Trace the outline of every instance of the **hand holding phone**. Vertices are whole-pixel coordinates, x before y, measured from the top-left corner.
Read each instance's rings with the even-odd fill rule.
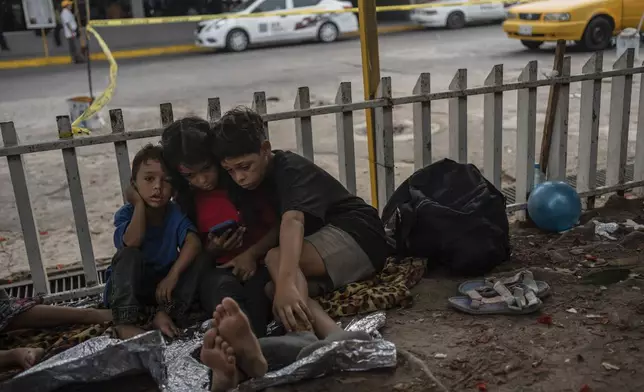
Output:
[[[209,230],[207,249],[211,252],[217,253],[230,251],[241,247],[243,243],[243,236],[246,230],[246,227],[240,226],[235,220],[230,220],[215,226]]]

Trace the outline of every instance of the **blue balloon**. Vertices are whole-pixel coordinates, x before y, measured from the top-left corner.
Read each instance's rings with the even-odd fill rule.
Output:
[[[552,182],[548,181],[538,185],[531,193],[528,200],[528,214],[535,224],[540,228],[547,231],[556,232],[562,232],[570,229],[578,223],[581,215],[581,200],[576,190],[565,182]]]

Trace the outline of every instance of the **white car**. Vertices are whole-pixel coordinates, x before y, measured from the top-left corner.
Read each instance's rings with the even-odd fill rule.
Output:
[[[476,1],[465,5],[448,5],[431,8],[422,8],[411,10],[410,18],[413,22],[428,27],[446,27],[450,29],[457,29],[462,28],[468,23],[502,21],[507,17],[503,2],[495,3],[490,3],[476,4]],[[459,3],[463,3],[463,0],[455,0],[427,1],[423,2],[440,4]]]
[[[196,45],[200,47],[226,49],[237,52],[246,50],[249,45],[278,42],[317,40],[327,43],[335,41],[341,34],[356,32],[358,28],[358,20],[354,13],[347,12],[334,14],[307,14],[233,18],[224,18],[205,21],[199,23],[195,32]],[[327,10],[332,11],[353,8],[352,4],[346,1],[328,0],[252,0],[240,5],[233,13],[240,14],[267,13],[287,12],[301,10]]]

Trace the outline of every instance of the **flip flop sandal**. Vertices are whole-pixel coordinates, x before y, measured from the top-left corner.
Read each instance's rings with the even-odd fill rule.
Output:
[[[458,291],[465,296],[470,291],[474,290],[484,297],[493,297],[499,295],[494,289],[494,283],[499,282],[511,290],[516,286],[521,285],[525,289],[532,290],[538,298],[543,298],[549,295],[551,289],[548,283],[544,281],[535,281],[532,272],[528,270],[523,270],[512,276],[503,278],[498,278],[492,277],[484,279],[470,280],[459,285]]]
[[[452,297],[448,299],[449,304],[457,310],[474,315],[516,315],[533,313],[539,310],[542,306],[542,302],[531,289],[526,289],[516,284],[512,292],[501,283],[497,281],[493,288],[497,294],[495,297],[483,297],[478,291],[474,290],[467,292],[467,296],[457,297]]]

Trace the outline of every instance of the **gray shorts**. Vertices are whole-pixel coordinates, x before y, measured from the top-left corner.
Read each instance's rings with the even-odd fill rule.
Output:
[[[314,287],[310,287],[310,294],[315,296],[328,292],[333,291],[350,283],[356,282],[370,278],[375,274],[375,270],[370,259],[357,242],[346,232],[332,225],[327,225],[311,235],[306,237],[305,240],[315,247],[323,261],[330,281],[324,282],[318,279],[313,279],[309,285],[313,284]]]

